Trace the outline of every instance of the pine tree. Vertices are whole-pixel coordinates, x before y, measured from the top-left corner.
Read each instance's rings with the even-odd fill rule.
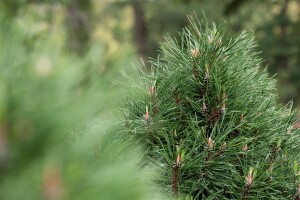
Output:
[[[251,32],[243,31],[238,35],[233,36],[225,30],[224,25],[218,28],[214,23],[202,22],[189,17],[190,25],[182,30],[179,40],[169,37],[160,45],[161,57],[150,60],[151,72],[144,72],[141,66],[135,68],[139,81],[132,80],[128,92],[129,96],[125,103],[125,119],[124,124],[129,137],[135,138],[145,149],[145,155],[148,159],[148,164],[155,164],[160,170],[161,175],[158,180],[160,190],[166,190],[176,198],[213,199],[299,199],[300,185],[299,149],[300,131],[292,126],[296,123],[295,114],[291,107],[291,103],[285,106],[279,104],[274,78],[269,76],[266,70],[259,68],[262,61],[255,49],[257,45]]]

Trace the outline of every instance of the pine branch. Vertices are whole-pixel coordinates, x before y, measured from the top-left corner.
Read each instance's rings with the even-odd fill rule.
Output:
[[[278,98],[274,79],[269,77],[267,71],[258,69],[262,61],[254,50],[256,46],[253,34],[246,31],[234,36],[219,28],[213,23],[201,23],[196,19],[190,18],[191,24],[180,33],[181,38],[180,43],[169,37],[161,45],[161,51],[162,57],[151,62],[152,68],[151,74],[145,73],[139,73],[140,83],[133,83],[132,88],[139,88],[127,105],[132,132],[139,136],[144,134],[151,139],[144,142],[150,147],[145,151],[164,168],[162,176],[157,179],[163,188],[172,185],[170,192],[177,196],[182,193],[191,195],[195,199],[207,198],[222,199],[250,199],[263,199],[265,194],[278,199],[293,199],[295,189],[291,182],[294,172],[288,164],[299,158],[300,145],[296,142],[300,140],[300,130],[292,129],[289,134],[284,134],[287,127],[292,127],[295,122],[295,112],[292,112],[290,106],[283,106],[277,103]],[[177,159],[174,167],[174,154],[173,147],[182,145],[180,141],[184,141],[184,146],[188,153],[185,157],[185,165],[182,165],[181,152],[176,152]],[[257,178],[253,188],[254,174],[249,172],[245,184],[242,172],[250,166],[255,166]],[[150,105],[151,113],[140,112],[141,108]],[[180,134],[174,138],[174,133],[170,134],[175,128]],[[279,156],[279,148],[283,152],[289,156]],[[143,85],[150,85],[150,99],[148,88],[144,89]],[[240,185],[244,185],[240,192],[235,191]],[[161,122],[157,127],[154,119]],[[161,141],[156,144],[153,140]],[[282,164],[274,165],[277,161]]]

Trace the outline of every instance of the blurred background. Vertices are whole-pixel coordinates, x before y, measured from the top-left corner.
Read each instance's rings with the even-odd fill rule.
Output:
[[[219,24],[224,20],[228,30],[234,34],[244,29],[253,30],[255,34],[261,56],[271,75],[276,75],[280,101],[285,104],[293,99],[295,108],[300,107],[300,0],[294,0],[0,0],[0,181],[0,199],[49,199],[53,200],[66,199],[153,199],[149,182],[152,172],[141,172],[141,174],[131,174],[140,157],[137,152],[127,150],[134,145],[114,138],[114,134],[123,129],[114,123],[114,113],[121,105],[122,92],[119,85],[112,83],[122,77],[120,71],[124,69],[130,73],[131,66],[150,57],[157,57],[159,53],[158,43],[167,35],[175,36],[188,22],[186,15],[196,13],[201,20],[203,11],[208,19]]]
[[[96,68],[101,73],[107,73],[114,70],[117,74],[119,69],[130,65],[141,58],[156,57],[158,53],[158,42],[163,40],[166,35],[176,36],[177,32],[188,23],[186,15],[195,13],[201,18],[203,10],[209,20],[219,23],[224,20],[229,30],[234,33],[245,29],[254,30],[265,66],[267,66],[271,74],[277,74],[279,92],[281,101],[286,103],[293,99],[296,105],[299,104],[300,74],[300,2],[296,0],[83,0],[2,0],[0,5],[1,13],[6,19],[10,20],[26,34],[28,45],[32,44],[40,38],[51,35],[55,43],[72,55],[83,58],[89,57],[91,61],[89,68]]]

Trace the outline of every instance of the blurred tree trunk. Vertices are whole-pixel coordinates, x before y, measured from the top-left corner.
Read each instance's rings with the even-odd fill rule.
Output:
[[[242,4],[246,2],[246,0],[232,0],[228,2],[227,0],[227,2],[224,10],[224,14],[228,16],[229,15],[233,14],[233,13],[237,12],[237,11],[242,5]]]
[[[280,12],[278,17],[279,23],[280,32],[279,35],[279,41],[281,48],[283,51],[283,52],[279,54],[275,57],[276,61],[281,68],[288,68],[289,64],[288,59],[288,57],[284,51],[286,50],[287,50],[288,42],[287,27],[288,29],[289,24],[289,20],[287,14],[287,8],[289,0],[283,0],[283,4]]]
[[[146,59],[148,51],[147,46],[147,28],[144,16],[144,9],[141,2],[136,1],[131,5],[133,5],[134,17],[134,40],[136,44],[138,54],[144,59]]]
[[[90,0],[72,0],[67,4],[66,23],[68,30],[69,34],[68,35],[68,45],[71,51],[80,55],[84,54],[87,50],[87,46],[90,40],[91,28],[91,19],[90,12],[91,4]]]
[[[289,57],[288,50],[289,46],[288,41],[288,35],[287,30],[290,25],[290,23],[289,19],[287,15],[287,11],[289,0],[283,0],[281,9],[279,15],[278,14],[277,19],[279,26],[279,36],[278,34],[279,42],[279,49],[278,53],[274,57],[275,65],[282,69],[289,71]],[[284,83],[288,85],[292,84],[290,78],[290,76],[284,78]],[[283,100],[286,103],[290,101],[292,97],[292,96],[286,94]]]

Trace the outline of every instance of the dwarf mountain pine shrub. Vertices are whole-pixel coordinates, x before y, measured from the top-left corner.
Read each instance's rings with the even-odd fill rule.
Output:
[[[290,104],[283,106],[278,103],[278,98],[274,79],[269,76],[266,70],[259,68],[262,61],[255,50],[256,45],[252,33],[245,31],[236,36],[226,34],[223,28],[217,28],[215,24],[201,23],[197,20],[190,19],[190,25],[181,32],[179,41],[169,37],[160,45],[161,57],[150,61],[151,68],[150,72],[144,72],[140,67],[136,68],[138,75],[138,81],[132,81],[128,97],[126,101],[125,124],[127,133],[145,146],[148,163],[154,164],[161,169],[161,175],[158,179],[160,189],[168,191],[176,198],[213,199],[299,199],[300,186],[299,179],[299,150],[300,133],[298,129],[293,128],[296,120]]]

